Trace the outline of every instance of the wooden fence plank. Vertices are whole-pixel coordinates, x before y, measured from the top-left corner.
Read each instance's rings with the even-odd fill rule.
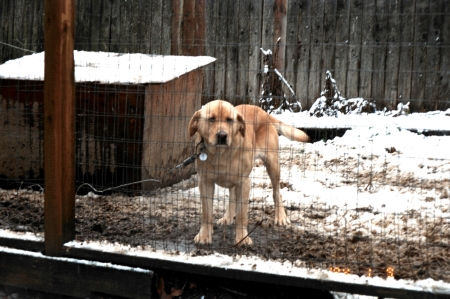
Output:
[[[405,104],[411,100],[411,85],[413,61],[414,49],[414,23],[415,5],[415,1],[402,0],[401,7],[401,18],[400,43],[400,59],[399,70],[398,93],[399,102],[401,102]]]
[[[248,93],[251,103],[257,105],[259,104],[260,88],[261,54],[260,49],[262,41],[261,36],[262,21],[262,17],[263,1],[249,1],[249,58],[248,87]]]
[[[100,50],[100,46],[101,40],[100,42],[101,35],[100,31],[102,30],[101,24],[102,14],[103,13],[102,8],[102,2],[104,1],[99,0],[101,1],[92,1],[91,4],[91,20],[90,35],[91,51],[96,51],[96,52]]]
[[[14,11],[13,30],[12,34],[13,40],[9,43],[15,46],[22,48],[21,42],[22,44],[23,40],[23,30],[24,12],[25,0],[20,0],[16,1],[13,2],[15,2],[14,7]],[[28,54],[21,50],[16,48],[13,48],[13,53],[16,58]]]
[[[213,57],[216,57],[216,52],[217,44],[215,39],[216,37],[216,25],[217,19],[215,13],[217,10],[218,5],[217,1],[213,0],[206,0],[205,5],[205,55]],[[204,67],[204,84],[203,88],[202,105],[215,99],[214,92],[215,87],[214,86],[216,63],[214,63]]]
[[[171,51],[171,35],[172,27],[171,29],[172,23],[172,1],[162,1],[162,11],[161,28],[162,32],[161,53],[159,54],[166,55],[170,55]]]
[[[361,1],[355,1],[350,3],[350,15],[349,48],[349,52],[347,72],[347,78],[346,97],[351,98],[358,97],[359,93],[360,76],[359,75],[361,67],[361,52],[362,30],[363,11],[364,7]]]
[[[228,4],[227,13],[227,31],[226,52],[225,69],[226,67],[225,90],[225,95],[224,99],[234,104],[238,103],[236,98],[237,86],[238,51],[238,35],[237,16],[239,9],[236,4],[235,0],[224,1]]]
[[[133,11],[131,5],[131,1],[126,1],[124,2],[120,2],[119,9],[119,27],[117,27],[118,31],[118,43],[120,46],[120,50],[117,52],[128,53],[132,53],[132,46],[131,42],[133,38],[131,37],[131,33],[130,29],[132,20],[131,21]]]
[[[32,45],[31,50],[35,51],[36,52],[42,52],[44,49],[44,37],[43,39],[44,32],[42,24],[43,24],[44,20],[43,15],[44,17],[44,6],[42,1],[35,1],[34,10],[34,14],[32,26],[33,30],[32,31]],[[1,57],[0,60],[1,62]]]
[[[276,0],[274,10],[274,27],[273,44],[276,45],[279,38],[282,38],[279,46],[279,50],[278,54],[276,58],[275,64],[277,68],[284,77],[285,73],[284,71],[285,67],[285,63],[286,41],[286,37],[287,15],[287,0]]]
[[[430,26],[428,34],[428,41],[426,46],[427,52],[426,77],[426,81],[424,95],[424,110],[428,111],[433,110],[437,110],[439,106],[438,96],[437,92],[439,88],[437,87],[440,85],[439,80],[440,76],[439,74],[441,62],[440,47],[440,43],[439,38],[442,34],[444,22],[444,15],[438,12],[446,11],[443,2],[444,0],[435,0],[430,2]]]
[[[77,17],[76,26],[76,34],[77,38],[75,40],[75,49],[78,50],[91,51],[92,44],[91,43],[91,23],[93,16],[91,10],[91,2],[87,0],[88,1],[77,1],[76,6],[76,19]]]
[[[320,67],[323,71],[321,75],[319,85],[320,83],[321,90],[325,87],[325,71],[330,70],[334,77],[335,73],[335,46],[337,26],[336,19],[337,8],[336,1],[324,1],[324,8],[323,31],[323,35],[322,58],[322,63],[321,67]]]
[[[274,33],[274,12],[275,0],[263,0],[262,25],[262,43],[261,47],[265,50],[270,49],[274,52],[274,37],[273,39]]]
[[[94,293],[98,293],[119,296],[129,298],[151,298],[154,275],[152,271],[138,268],[133,268],[113,265],[109,263],[99,263],[85,260],[67,259],[52,259],[33,252],[5,249],[7,250],[0,250],[0,280],[2,284],[54,294],[84,298],[91,297]]]
[[[386,60],[387,40],[389,29],[387,13],[388,13],[387,7],[391,0],[377,0],[375,8],[374,25],[373,63],[373,70],[372,79],[371,96],[375,101],[378,109],[383,109],[386,105],[384,95],[385,97]]]
[[[336,44],[335,55],[334,78],[336,79],[338,86],[337,86],[342,96],[346,97],[347,93],[347,69],[349,53],[349,42],[350,6],[350,1],[341,0],[337,0],[336,11],[336,38],[335,40]]]
[[[228,8],[227,1],[219,1],[217,6],[216,17],[217,23],[215,44],[216,42],[216,57],[217,61],[215,63],[215,94],[216,98],[224,99],[225,93],[225,76],[226,72],[227,40],[227,10]]]
[[[286,31],[286,50],[285,59],[284,72],[286,80],[291,86],[295,90],[295,86],[298,63],[298,61],[300,54],[300,42],[298,39],[298,33],[299,29],[297,25],[299,21],[300,13],[300,1],[289,1],[287,11],[287,21],[286,21],[289,25]]]
[[[425,0],[417,0],[416,4],[414,26],[414,43],[413,68],[411,90],[411,110],[415,112],[422,112],[424,108],[424,100],[425,92],[427,61],[427,49],[425,46],[428,41],[428,35],[430,24],[430,12],[429,1]]]
[[[322,69],[322,45],[324,41],[324,33],[323,29],[324,21],[324,2],[320,1],[314,1],[311,5],[310,21],[311,31],[310,56],[309,72],[308,93],[308,106],[310,106],[320,95],[322,87],[320,82],[322,78],[325,74]]]
[[[162,20],[163,14],[161,1],[151,1],[148,5],[144,5],[143,10],[143,18],[142,20],[143,24],[143,28],[142,28],[145,33],[144,37],[146,42],[143,46],[144,53],[155,54],[162,54],[162,42],[164,38],[163,36],[164,32],[162,26]],[[171,3],[171,1],[165,1],[163,2]]]
[[[387,6],[387,10],[389,15],[386,21],[388,26],[387,43],[386,65],[391,66],[387,69],[384,65],[385,77],[384,97],[386,106],[389,109],[393,109],[397,107],[398,93],[399,67],[400,61],[400,34],[401,26],[400,5],[400,1],[388,1]]]
[[[450,77],[449,73],[450,65],[450,55],[447,54],[450,53],[450,18],[444,17],[444,22],[443,27],[439,41],[438,45],[439,45],[441,59],[438,82],[439,84],[436,91],[436,100],[438,104],[438,109],[443,110],[448,109],[450,106],[449,89],[450,91]],[[450,2],[444,0],[443,4],[444,6],[441,11],[444,16],[450,16]]]
[[[249,76],[249,50],[250,46],[249,39],[249,30],[250,26],[249,21],[249,15],[250,1],[246,0],[239,0],[239,10],[237,15],[238,33],[238,45],[237,72],[237,84],[236,99],[235,104],[239,104],[248,103],[248,96],[249,84],[248,80]]]
[[[126,24],[120,24],[128,26],[128,45],[129,53],[141,53],[141,42],[140,37],[142,28],[141,24],[143,20],[138,16],[142,13],[139,9],[139,6],[141,2],[140,0],[127,0],[125,3],[126,13],[122,21],[126,22]],[[139,10],[139,12],[135,11]]]
[[[363,1],[362,28],[362,42],[360,66],[359,77],[360,75],[358,96],[367,99],[372,99],[372,88],[373,66],[374,52],[376,44],[374,36],[376,30],[375,25],[375,4],[372,0]]]
[[[300,102],[303,108],[304,109],[308,109],[308,97],[309,91],[308,87],[309,77],[310,48],[311,40],[311,30],[310,21],[311,5],[311,1],[305,0],[300,0],[300,11],[298,29],[298,39],[299,43],[298,48],[299,55],[298,60],[298,66],[296,70],[297,74],[296,75],[295,91],[297,95],[297,98]]]
[[[109,50],[116,53],[119,52],[123,52],[122,49],[120,31],[121,26],[120,21],[121,23],[120,12],[120,2],[112,1],[111,4],[111,15],[110,36],[110,45]],[[78,38],[78,34],[77,32],[77,36]]]
[[[182,26],[183,0],[172,0],[172,23],[171,30],[172,28],[171,35],[171,55],[182,55]]]

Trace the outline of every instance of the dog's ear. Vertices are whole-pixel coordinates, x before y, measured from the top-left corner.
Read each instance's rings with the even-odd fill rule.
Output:
[[[237,121],[239,122],[240,126],[239,131],[244,138],[245,136],[245,121],[242,115],[238,112],[237,115]]]
[[[198,121],[200,117],[200,110],[195,112],[190,121],[188,127],[188,132],[190,137],[192,137],[197,131],[197,127]]]

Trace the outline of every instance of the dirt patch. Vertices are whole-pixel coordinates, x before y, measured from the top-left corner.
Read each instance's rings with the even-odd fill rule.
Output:
[[[302,145],[284,143],[280,150],[282,195],[291,224],[286,227],[273,226],[274,209],[271,197],[271,183],[261,162],[257,161],[252,177],[252,188],[250,198],[249,230],[254,243],[253,247],[237,247],[233,246],[234,226],[222,227],[214,224],[213,244],[209,246],[196,246],[193,240],[200,226],[200,199],[195,176],[174,186],[158,190],[144,196],[131,196],[120,194],[101,196],[92,193],[76,197],[76,240],[81,241],[90,240],[116,242],[133,246],[145,246],[175,252],[188,252],[192,255],[206,255],[216,252],[232,255],[255,255],[263,258],[290,261],[294,266],[327,268],[336,271],[348,271],[353,274],[385,277],[392,274],[397,279],[422,279],[429,278],[450,282],[450,217],[450,201],[448,197],[450,162],[446,160],[407,160],[409,164],[417,165],[418,172],[410,168],[404,169],[401,154],[395,151],[386,151],[385,155],[364,154],[360,149],[348,147],[342,155],[335,154],[339,146],[322,143]],[[16,231],[43,233],[43,193],[29,190],[0,190],[0,228]],[[227,189],[217,188],[214,206],[214,221],[223,216],[228,197]]]

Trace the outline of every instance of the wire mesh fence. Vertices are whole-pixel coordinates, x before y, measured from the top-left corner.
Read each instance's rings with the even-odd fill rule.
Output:
[[[445,1],[415,2],[361,2],[257,1],[241,1],[183,3],[163,1],[92,2],[78,1],[77,48],[79,55],[93,55],[91,60],[76,61],[76,240],[116,242],[151,250],[207,255],[217,253],[247,255],[287,261],[298,267],[315,267],[361,275],[415,279],[431,278],[450,282],[450,155],[448,82],[449,19],[445,17],[450,7]],[[221,98],[236,104],[258,104],[264,98],[269,110],[276,111],[273,85],[264,86],[265,76],[273,69],[273,79],[283,81],[277,96],[288,98],[289,105],[297,101],[303,110],[297,113],[282,108],[274,117],[305,131],[312,141],[308,143],[295,142],[277,134],[281,196],[288,221],[277,226],[277,207],[273,199],[273,187],[263,159],[256,159],[250,174],[247,236],[254,242],[250,247],[237,241],[235,224],[221,225],[232,195],[227,187],[216,186],[213,203],[211,244],[197,244],[194,240],[202,225],[203,212],[198,169],[199,158],[189,165],[181,166],[190,156],[201,154],[200,140],[189,137],[190,121],[196,111],[211,100]],[[35,74],[38,61],[5,62],[25,55],[23,48],[39,52],[42,48],[42,35],[23,18],[20,22],[6,13],[26,11],[34,23],[42,18],[41,7],[36,3],[28,8],[26,1],[2,1],[0,22],[19,25],[1,32],[2,65],[0,69],[1,144],[0,159],[0,229],[43,234],[43,141],[43,74]],[[199,57],[195,58],[196,67],[188,69],[184,56],[171,63],[153,64],[141,57],[118,53],[134,53],[215,57],[216,62],[201,63]],[[233,177],[235,169],[227,166],[237,159],[239,167],[251,160],[212,154],[214,146],[206,144],[209,157],[219,159],[211,171]],[[274,52],[273,67],[267,64],[260,48]],[[185,71],[166,80],[160,79],[179,67]],[[142,78],[148,74],[161,80],[147,82]],[[243,123],[250,127],[254,122],[244,118]],[[276,42],[280,35],[281,39],[277,53]],[[100,61],[98,51],[106,51]],[[239,122],[233,115],[229,123]],[[97,72],[106,80],[98,80]],[[229,219],[238,222],[238,215]]]

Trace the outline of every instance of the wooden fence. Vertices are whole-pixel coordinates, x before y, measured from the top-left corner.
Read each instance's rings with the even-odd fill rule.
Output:
[[[331,0],[323,1],[301,0],[171,0],[131,0],[125,1],[103,0],[78,0],[77,5],[77,18],[75,48],[81,50],[186,55],[208,55],[218,58],[217,62],[205,70],[203,102],[220,96],[234,103],[257,102],[260,94],[262,61],[260,48],[272,49],[277,38],[282,37],[277,66],[292,86],[304,109],[310,107],[323,88],[326,69],[331,71],[343,96],[350,98],[359,97],[376,100],[379,107],[394,108],[398,102],[411,102],[412,111],[446,109],[450,107],[449,87],[450,79],[450,2],[446,0]],[[37,0],[0,0],[0,63],[30,53],[24,50],[43,51],[43,4]]]

